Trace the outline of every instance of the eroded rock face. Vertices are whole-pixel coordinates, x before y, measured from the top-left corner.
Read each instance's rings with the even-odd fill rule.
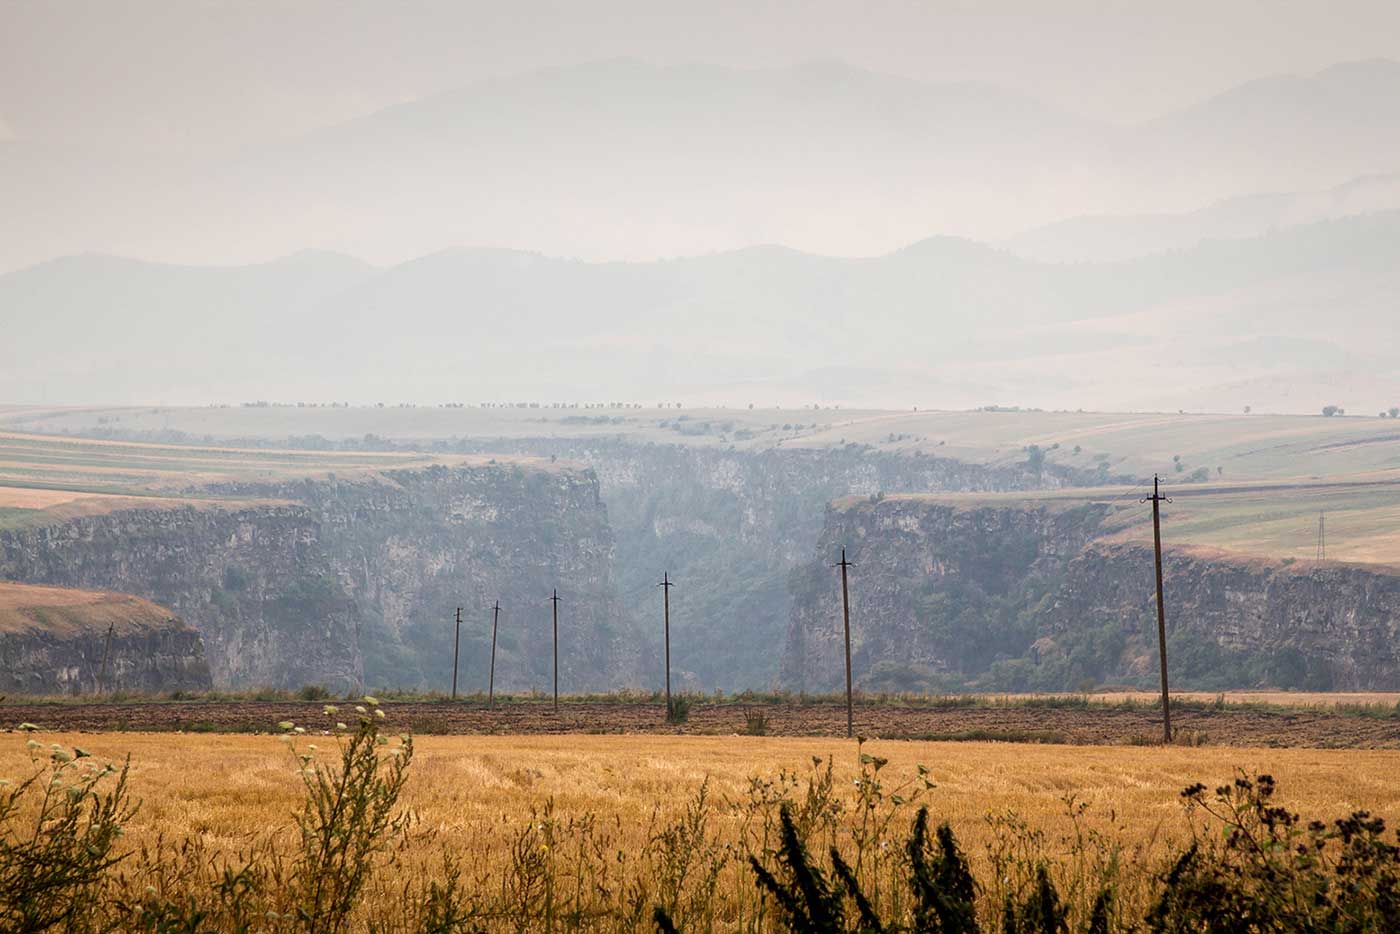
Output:
[[[323,680],[338,687],[360,683],[361,665],[356,638],[358,621],[352,601],[339,585],[314,514],[297,504],[231,508],[130,509],[36,528],[0,532],[0,577],[27,582],[133,593],[170,608],[201,632],[215,683],[220,686],[293,685]]]
[[[597,475],[618,547],[618,573],[625,613],[639,625],[643,684],[660,685],[660,600],[654,585],[665,571],[677,582],[671,605],[673,679],[687,688],[737,690],[772,687],[779,676],[782,643],[792,611],[788,575],[810,557],[828,502],[849,495],[938,491],[1006,491],[1056,488],[1095,480],[1099,475],[1050,464],[1037,471],[1027,463],[993,466],[966,463],[950,458],[872,450],[867,447],[737,449],[722,445],[645,444],[609,438],[478,439],[453,443],[455,449],[525,453],[585,464]]]
[[[784,659],[784,683],[796,690],[837,690],[844,676],[839,579],[830,567],[845,544],[851,561],[852,635],[855,679],[873,690],[924,690],[971,686],[1005,690],[1073,690],[1086,683],[1154,684],[1157,674],[1155,587],[1151,545],[1103,541],[1108,504],[1088,503],[1072,507],[979,506],[966,508],[934,500],[891,497],[829,510],[815,559],[792,575],[793,606]],[[1270,561],[1215,551],[1168,548],[1164,564],[1171,669],[1175,685],[1217,688],[1261,685],[1354,690],[1393,690],[1400,686],[1400,572],[1380,566]]]
[[[549,598],[556,588],[560,597],[560,686],[563,691],[599,690],[634,685],[636,660],[616,599],[614,537],[592,473],[570,468],[546,469],[505,464],[387,471],[370,480],[336,480],[222,487],[217,492],[297,500],[312,514],[338,590],[353,603],[369,685],[450,690],[455,608],[463,607],[459,691],[485,690],[490,646],[490,607],[497,599],[503,604],[496,672],[497,690],[547,689],[552,681],[552,622]]]
[[[201,632],[217,686],[322,684],[337,692],[368,685],[450,689],[454,609],[463,605],[462,689],[483,687],[489,631],[485,610],[498,597],[505,608],[497,670],[497,689],[545,688],[550,662],[547,596],[557,586],[561,597],[561,641],[572,640],[571,649],[561,651],[561,690],[583,690],[628,684],[629,657],[618,629],[611,535],[593,476],[585,473],[489,465],[390,471],[354,482],[332,479],[220,487],[201,493],[273,501],[258,505],[120,511],[49,526],[0,532],[0,578],[132,592],[172,608]]]
[[[1288,562],[1254,559],[1206,549],[1169,548],[1164,551],[1164,583],[1171,666],[1190,678],[1200,646],[1207,645],[1240,665],[1244,676],[1290,687],[1345,690],[1394,690],[1400,686],[1400,574],[1388,567],[1334,562]],[[1155,674],[1155,584],[1151,546],[1097,543],[1076,558],[1046,617],[1055,632],[1065,632],[1081,620],[1115,621],[1130,638],[1123,662],[1125,670],[1137,666]]]
[[[0,692],[25,695],[88,694],[103,691],[161,692],[209,690],[212,682],[199,633],[166,609],[127,594],[99,593],[0,583]]]
[[[895,679],[887,689],[926,689],[925,685],[898,683],[911,672],[964,675],[981,670],[1006,652],[1008,642],[1029,644],[1015,619],[1020,608],[1036,599],[1096,534],[1108,508],[1095,503],[1069,508],[972,508],[890,496],[830,508],[817,548],[818,557],[792,574],[793,608],[784,658],[783,681],[791,689],[820,692],[836,690],[845,676],[839,575],[832,567],[844,546],[851,568],[852,670],[867,684],[886,675]]]

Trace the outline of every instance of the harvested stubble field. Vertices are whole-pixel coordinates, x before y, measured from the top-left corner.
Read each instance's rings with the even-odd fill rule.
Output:
[[[715,703],[692,699],[686,723],[668,726],[662,703],[613,699],[565,699],[556,716],[548,699],[512,698],[490,709],[482,699],[458,701],[426,700],[395,703],[395,723],[416,734],[521,734],[655,734],[734,735],[749,732],[749,715],[763,715],[766,735],[789,737],[843,737],[845,732],[845,704],[828,700],[802,702]],[[870,703],[857,706],[855,722],[859,734],[885,739],[971,741],[979,740],[1049,744],[1144,745],[1160,738],[1160,711],[1150,699],[1113,704],[1070,698],[977,699],[961,697],[917,703]],[[1393,706],[1369,705],[1347,711],[1318,704],[1297,708],[1191,701],[1177,704],[1172,721],[1180,742],[1215,746],[1400,749],[1400,718]],[[12,728],[23,722],[63,731],[163,731],[248,733],[266,731],[282,720],[301,722],[319,717],[323,702],[195,700],[118,703],[6,703],[0,709],[0,726]]]
[[[506,833],[551,798],[559,815],[593,813],[634,836],[645,832],[654,808],[670,818],[708,777],[717,796],[741,797],[751,776],[775,779],[783,769],[807,777],[816,758],[834,758],[837,781],[849,787],[857,772],[857,741],[822,738],[634,736],[514,736],[418,737],[406,803],[455,846],[470,849]],[[888,782],[913,778],[918,763],[927,767],[936,786],[926,801],[934,815],[950,820],[970,851],[981,849],[985,815],[1011,810],[1052,830],[1060,825],[1067,793],[1089,804],[1093,822],[1106,827],[1112,811],[1131,816],[1134,837],[1143,840],[1177,828],[1180,790],[1195,781],[1228,782],[1238,770],[1271,772],[1279,781],[1285,805],[1311,813],[1332,814],[1363,807],[1384,815],[1400,814],[1400,787],[1393,780],[1400,752],[1374,751],[1063,747],[976,743],[866,741],[864,751],[890,760],[881,776]],[[174,736],[138,733],[102,736],[38,733],[36,740],[79,746],[114,763],[132,755],[132,786],[143,807],[129,829],[133,834],[180,836],[195,831],[221,846],[233,846],[284,820],[300,803],[296,758],[277,736]],[[13,779],[29,766],[22,739],[12,738],[0,748],[0,775]],[[331,747],[335,740],[306,736],[299,742]],[[390,725],[398,727],[400,708],[392,705]]]
[[[682,930],[768,929],[751,918],[758,904],[752,872],[738,853],[763,849],[763,817],[781,795],[800,802],[831,757],[834,781],[826,793],[837,806],[833,842],[850,851],[862,809],[854,807],[863,774],[859,751],[883,758],[881,813],[894,808],[886,845],[897,851],[916,803],[928,806],[935,820],[948,820],[979,876],[1009,846],[1030,840],[1041,855],[1061,861],[1063,886],[1089,871],[1073,862],[1084,854],[1085,834],[1120,845],[1123,860],[1156,870],[1190,835],[1179,792],[1192,782],[1223,783],[1242,773],[1270,773],[1279,780],[1279,803],[1308,815],[1331,819],[1361,807],[1382,815],[1400,814],[1400,788],[1393,780],[1400,753],[1380,751],[1063,747],[979,743],[867,742],[822,738],[635,736],[489,736],[420,738],[401,804],[416,814],[416,836],[393,856],[393,876],[437,873],[444,851],[462,859],[469,882],[501,913],[490,929],[543,930],[544,892],[555,892],[559,912],[567,904],[621,903],[634,895],[646,906],[665,900],[670,861],[692,848],[691,878],[681,880],[676,906],[695,905],[696,887],[704,888],[705,919]],[[333,753],[337,739],[309,734],[289,745],[272,736],[79,735],[37,733],[34,742],[81,746],[98,760],[132,757],[131,792],[142,803],[123,840],[133,849],[184,840],[197,842],[200,861],[246,850],[273,838],[290,848],[303,791],[296,752]],[[0,775],[13,779],[32,769],[21,739],[0,745]],[[359,910],[392,907],[396,881],[368,891]],[[911,805],[891,804],[896,787],[919,790]],[[131,877],[123,885],[174,884],[169,880]],[[691,822],[703,784],[706,792],[699,826]],[[1137,896],[1127,883],[1119,891],[1125,907]],[[388,725],[396,729],[405,710],[393,706]],[[611,914],[606,921],[589,929],[624,928]],[[934,788],[923,789],[919,766],[926,766]],[[666,836],[695,825],[699,836]]]

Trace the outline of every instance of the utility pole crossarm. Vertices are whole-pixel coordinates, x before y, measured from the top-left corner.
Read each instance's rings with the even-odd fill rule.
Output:
[[[1164,743],[1170,744],[1172,735],[1171,730],[1168,682],[1168,669],[1165,618],[1160,512],[1160,507],[1163,502],[1171,503],[1171,499],[1160,493],[1159,476],[1154,475],[1153,494],[1141,499],[1140,503],[1152,502],[1153,520],[1159,648]]]
[[[460,642],[460,635],[461,617],[462,607],[456,609],[455,621],[454,644],[454,657],[451,698],[455,701],[457,697],[458,667]]]

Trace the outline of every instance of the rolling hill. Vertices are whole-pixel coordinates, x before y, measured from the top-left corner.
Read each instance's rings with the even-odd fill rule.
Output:
[[[307,252],[251,267],[178,267],[98,256],[69,257],[0,277],[0,318],[9,338],[0,348],[0,398],[36,403],[284,400],[421,401],[544,398],[824,401],[851,404],[963,407],[994,402],[1060,408],[1119,406],[1230,410],[1242,405],[1311,413],[1343,396],[1352,407],[1388,407],[1399,358],[1389,339],[1400,275],[1400,212],[1381,212],[1115,263],[1067,265],[1036,263],[966,239],[932,238],[875,259],[840,259],[769,247],[650,263],[587,263],[501,250],[445,251],[383,270],[334,254]]]

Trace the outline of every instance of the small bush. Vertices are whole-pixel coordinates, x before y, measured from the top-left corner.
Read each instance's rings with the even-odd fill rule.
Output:
[[[745,734],[752,736],[762,736],[767,734],[769,727],[769,721],[765,712],[761,710],[752,710],[744,707],[743,712],[745,720]]]
[[[327,688],[321,685],[313,684],[303,685],[297,692],[296,695],[297,700],[312,702],[327,700],[331,698],[331,693]]]
[[[690,699],[683,695],[677,695],[672,698],[670,707],[667,713],[667,724],[678,725],[685,723],[688,719],[690,707]]]

